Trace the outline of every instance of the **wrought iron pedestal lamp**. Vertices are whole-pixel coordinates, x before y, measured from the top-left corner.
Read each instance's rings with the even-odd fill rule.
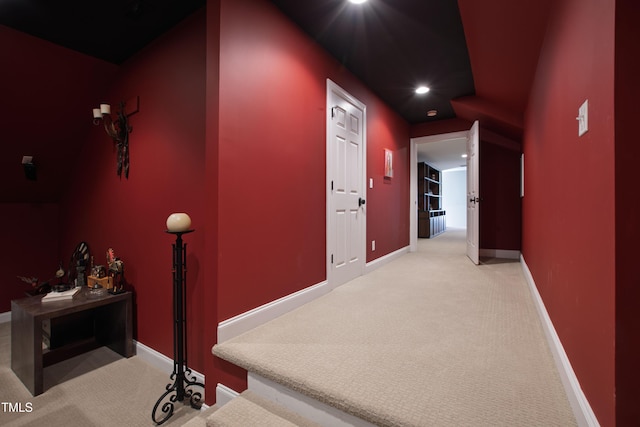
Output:
[[[168,228],[166,232],[176,236],[176,241],[173,245],[173,289],[174,311],[174,370],[170,377],[173,382],[168,384],[165,391],[157,401],[152,412],[152,420],[158,425],[162,424],[173,415],[175,402],[188,403],[193,409],[200,409],[202,405],[202,392],[194,391],[193,387],[200,387],[204,392],[204,384],[199,383],[188,367],[187,360],[186,317],[186,246],[181,237],[196,230],[189,229],[191,222],[187,214],[172,214],[167,221]],[[170,221],[175,215],[183,215],[182,222],[178,224]]]

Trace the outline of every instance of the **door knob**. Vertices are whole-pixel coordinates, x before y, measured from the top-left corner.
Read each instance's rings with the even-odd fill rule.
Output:
[[[477,197],[472,197],[474,198],[471,198],[470,197],[469,202],[473,203],[477,203],[481,200]]]
[[[366,202],[366,200],[360,197],[359,196],[358,205],[359,207],[365,204]]]

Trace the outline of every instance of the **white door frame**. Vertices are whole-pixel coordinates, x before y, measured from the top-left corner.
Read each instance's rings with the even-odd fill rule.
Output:
[[[442,142],[453,139],[469,138],[469,131],[460,131],[423,137],[411,138],[410,143],[410,224],[410,252],[417,252],[418,230],[417,208],[418,204],[417,195],[417,165],[418,161],[417,156],[417,145],[420,144],[436,142]]]
[[[366,173],[367,146],[366,105],[350,94],[345,90],[329,79],[327,79],[326,120],[326,260],[327,282],[331,290],[342,283],[335,283],[333,276],[331,255],[334,244],[334,232],[331,221],[331,199],[332,195],[331,184],[332,177],[330,175],[333,169],[332,158],[330,154],[330,150],[332,127],[331,117],[333,105],[331,105],[331,92],[335,93],[362,111],[362,170],[360,186],[365,202],[367,198]],[[362,220],[359,225],[362,227],[361,238],[361,242],[358,244],[361,256],[361,268],[360,275],[364,275],[366,264],[366,203],[362,208]]]

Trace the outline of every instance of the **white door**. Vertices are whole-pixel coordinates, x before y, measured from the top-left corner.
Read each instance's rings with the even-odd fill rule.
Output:
[[[476,120],[470,129],[467,144],[467,255],[475,264],[479,264],[479,208],[478,204],[480,200],[479,193],[479,124]]]
[[[327,275],[330,286],[335,287],[362,275],[364,271],[366,250],[365,205],[365,160],[366,144],[365,127],[366,110],[364,105],[331,81],[327,80]]]

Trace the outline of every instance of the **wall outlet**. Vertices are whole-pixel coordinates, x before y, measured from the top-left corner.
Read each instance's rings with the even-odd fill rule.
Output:
[[[376,243],[375,240],[372,240],[371,243],[371,250],[374,251],[375,251],[376,247]]]

